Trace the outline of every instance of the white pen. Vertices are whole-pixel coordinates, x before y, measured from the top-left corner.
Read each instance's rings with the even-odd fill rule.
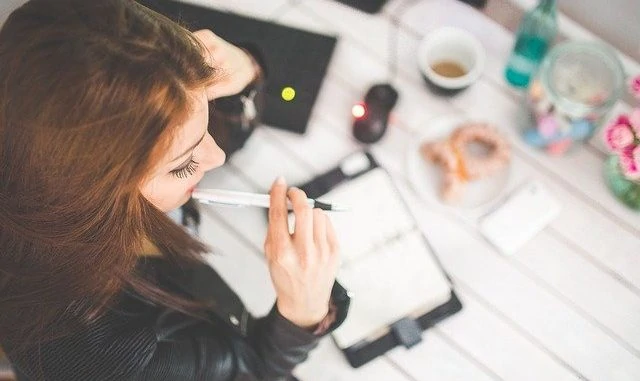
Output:
[[[270,204],[270,195],[236,191],[213,189],[195,189],[192,194],[192,197],[202,203],[209,204],[217,204],[231,206],[252,206],[256,207],[269,208]],[[347,211],[349,208],[332,203],[327,203],[315,200],[307,197],[307,204],[314,208],[319,208],[326,211]],[[288,209],[292,211],[292,204],[288,199],[287,204]]]

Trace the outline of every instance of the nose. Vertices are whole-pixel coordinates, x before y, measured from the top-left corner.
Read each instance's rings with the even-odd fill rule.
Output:
[[[201,164],[203,171],[206,172],[210,170],[221,166],[225,162],[226,156],[225,152],[218,146],[213,137],[208,133],[203,143],[204,153],[203,158]]]

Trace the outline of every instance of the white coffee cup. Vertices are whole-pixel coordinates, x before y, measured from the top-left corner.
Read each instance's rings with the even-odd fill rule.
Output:
[[[426,35],[421,42],[418,51],[418,62],[421,73],[431,82],[442,89],[455,90],[464,88],[475,82],[481,75],[485,67],[486,55],[484,48],[478,39],[470,33],[462,29],[451,27],[442,27]],[[433,64],[448,62],[454,63],[464,69],[465,74],[455,77],[444,76],[433,70]]]

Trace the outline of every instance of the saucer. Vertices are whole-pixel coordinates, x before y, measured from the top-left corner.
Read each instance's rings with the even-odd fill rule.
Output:
[[[510,163],[498,173],[486,178],[471,180],[465,183],[462,198],[453,203],[446,203],[441,196],[441,188],[443,180],[443,171],[441,167],[433,162],[424,160],[420,152],[420,146],[424,143],[430,141],[438,141],[446,139],[457,127],[469,120],[454,116],[438,117],[424,125],[424,131],[418,132],[407,150],[407,176],[412,186],[420,196],[448,206],[472,209],[486,205],[498,199],[506,192],[510,174]]]

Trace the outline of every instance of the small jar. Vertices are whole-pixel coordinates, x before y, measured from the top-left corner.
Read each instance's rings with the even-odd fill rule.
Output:
[[[602,44],[590,42],[565,42],[553,48],[542,62],[539,72],[527,91],[527,103],[532,119],[524,131],[523,138],[530,145],[556,155],[565,153],[576,142],[588,141],[602,124],[608,113],[620,97],[624,88],[624,74],[622,65],[614,51]]]
[[[632,209],[640,212],[640,180],[632,180],[625,176],[619,164],[619,157],[616,155],[611,155],[605,163],[605,178],[610,189],[617,199]]]

